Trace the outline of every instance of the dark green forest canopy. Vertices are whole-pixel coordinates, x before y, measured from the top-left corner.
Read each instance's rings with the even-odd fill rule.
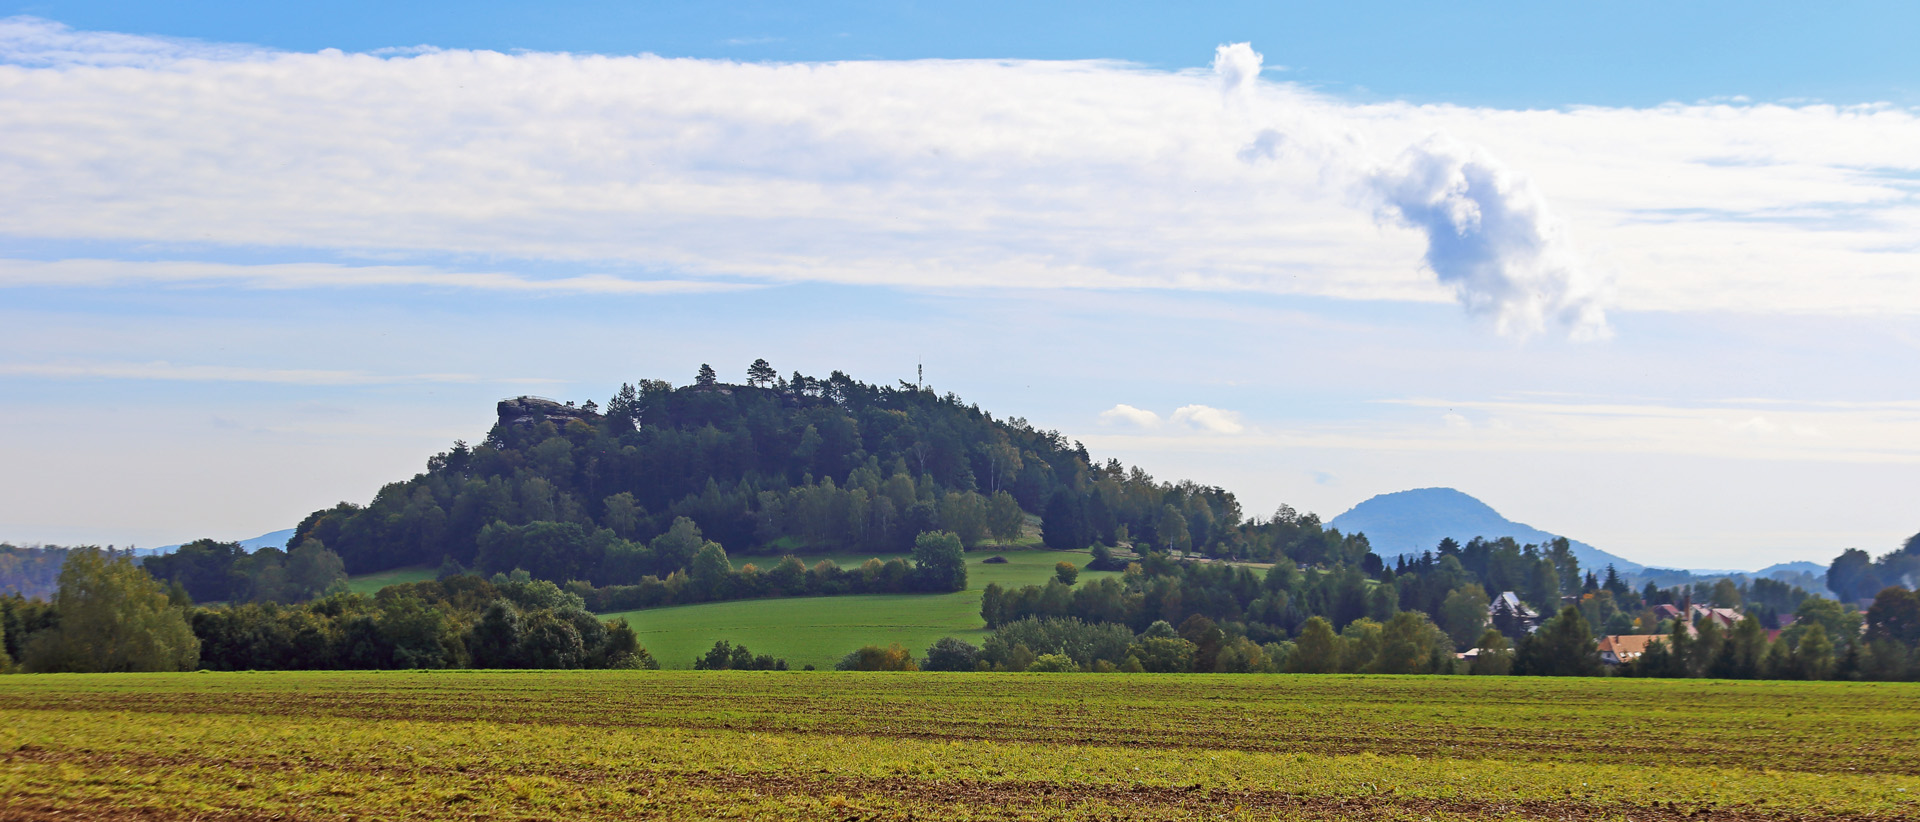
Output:
[[[478,446],[461,443],[431,459],[426,472],[384,487],[368,505],[341,504],[306,517],[289,544],[316,539],[343,557],[349,574],[452,561],[489,573],[524,567],[537,577],[617,586],[682,569],[691,556],[668,555],[652,546],[682,516],[731,553],[906,552],[922,531],[951,530],[970,547],[991,536],[1018,536],[1025,516],[1045,513],[1048,545],[1075,548],[1120,541],[1256,559],[1270,559],[1278,549],[1308,564],[1340,552],[1339,536],[1322,532],[1317,518],[1285,512],[1286,525],[1274,533],[1249,530],[1234,496],[1217,487],[1161,482],[1115,461],[1096,465],[1080,444],[1016,418],[997,418],[974,405],[905,383],[895,387],[863,383],[836,371],[826,379],[769,377],[757,368],[750,386],[706,381],[678,388],[654,379],[623,387],[604,407],[515,400],[501,403],[501,419]]]

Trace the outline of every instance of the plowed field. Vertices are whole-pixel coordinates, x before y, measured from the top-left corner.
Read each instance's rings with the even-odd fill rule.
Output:
[[[1240,819],[1889,820],[1920,817],[1920,686],[1892,684],[1283,676],[1016,675],[613,672],[608,671],[0,676],[0,819]]]

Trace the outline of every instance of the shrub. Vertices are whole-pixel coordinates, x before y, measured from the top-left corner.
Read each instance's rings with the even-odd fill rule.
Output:
[[[865,646],[846,655],[836,666],[836,671],[915,671],[919,669],[910,651],[896,643],[884,648],[872,645]]]
[[[1124,625],[1113,623],[1087,623],[1075,618],[1055,619],[1027,618],[1002,624],[985,641],[981,656],[990,662],[1003,666],[1008,670],[1024,670],[1024,666],[1015,664],[1014,650],[1025,646],[1033,655],[1062,654],[1073,660],[1077,668],[1090,667],[1097,661],[1103,659],[1117,664],[1125,660],[1134,636]]]
[[[1062,583],[1070,586],[1076,583],[1079,573],[1079,568],[1069,562],[1063,561],[1056,563],[1055,576]]]
[[[1052,653],[1039,656],[1027,669],[1029,672],[1052,673],[1075,673],[1082,669],[1069,657],[1063,654]]]
[[[976,670],[980,649],[964,641],[951,637],[945,637],[933,643],[928,649],[927,656],[920,662],[920,669],[927,671],[942,671],[963,672]]]
[[[764,654],[756,656],[744,645],[735,646],[723,640],[716,642],[714,646],[701,657],[695,659],[693,666],[695,670],[770,670],[783,671],[790,670],[787,661]]]

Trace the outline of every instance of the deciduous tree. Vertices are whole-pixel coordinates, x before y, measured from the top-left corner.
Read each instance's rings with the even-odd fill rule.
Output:
[[[1055,564],[1055,577],[1062,583],[1070,586],[1076,583],[1079,573],[1079,568],[1070,562],[1062,561]]]
[[[182,610],[171,602],[162,586],[124,555],[110,557],[100,550],[79,549],[67,554],[54,602],[59,624],[34,636],[23,661],[28,670],[38,672],[102,672],[175,671],[192,669],[197,662],[200,644]]]
[[[924,532],[916,539],[913,554],[915,569],[922,590],[933,591],[960,591],[966,589],[967,571],[961,541],[955,534],[944,532]]]
[[[1292,673],[1332,673],[1339,670],[1341,657],[1340,639],[1334,632],[1330,623],[1322,617],[1315,616],[1306,620],[1299,636],[1295,641],[1294,651],[1288,658],[1286,669]]]

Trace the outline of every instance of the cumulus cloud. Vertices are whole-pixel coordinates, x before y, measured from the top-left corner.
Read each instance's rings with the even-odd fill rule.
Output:
[[[1374,165],[1357,139],[1340,140],[1326,135],[1291,136],[1282,128],[1261,127],[1236,156],[1246,163],[1279,160],[1287,147],[1304,143],[1330,183],[1351,187],[1359,199],[1376,202],[1387,218],[1420,231],[1426,239],[1425,263],[1471,313],[1492,317],[1500,333],[1526,337],[1543,329],[1549,320],[1556,320],[1581,339],[1605,336],[1607,329],[1600,299],[1566,233],[1539,193],[1525,180],[1485,152],[1437,134],[1404,150],[1393,163]],[[1213,66],[1230,109],[1246,116],[1263,58],[1246,43],[1219,46]]]
[[[1245,430],[1241,422],[1239,413],[1195,404],[1177,408],[1170,418],[1173,422],[1187,425],[1197,430],[1220,434],[1238,434]]]
[[[1920,209],[1913,187],[1920,122],[1906,109],[1719,105],[1522,111],[1342,101],[1295,85],[1258,80],[1261,56],[1243,43],[1222,48],[1211,72],[1164,72],[1108,62],[930,61],[793,64],[454,50],[388,54],[296,53],[89,32],[15,17],[0,26],[0,236],[139,248],[154,242],[249,248],[249,259],[304,264],[302,248],[454,275],[443,259],[488,259],[653,271],[663,281],[804,281],[929,288],[1109,288],[1311,295],[1344,299],[1462,303],[1513,334],[1560,326],[1582,335],[1602,332],[1606,309],[1920,313],[1920,278],[1913,277]],[[650,289],[608,279],[575,281],[578,290]],[[308,270],[349,283],[368,269]],[[1618,272],[1604,289],[1593,271]]]
[[[1104,411],[1099,415],[1102,421],[1109,422],[1125,422],[1144,428],[1157,428],[1163,422],[1157,413],[1125,404],[1117,404],[1112,408]]]
[[[1234,43],[1217,47],[1213,67],[1214,74],[1220,79],[1223,94],[1231,101],[1243,101],[1249,96],[1260,74],[1264,57],[1253,49],[1250,42]]]
[[[1452,288],[1468,311],[1492,317],[1501,332],[1523,336],[1542,331],[1551,320],[1569,329],[1576,338],[1604,337],[1608,331],[1598,289],[1566,236],[1565,228],[1532,185],[1486,154],[1440,137],[1409,147],[1392,165],[1371,174],[1368,182],[1394,218],[1420,230],[1428,242],[1424,260],[1442,283]]]
[[[1151,430],[1167,427],[1183,430],[1215,434],[1239,434],[1245,430],[1239,413],[1197,404],[1182,406],[1164,418],[1155,412],[1124,404],[1117,404],[1099,415],[1102,422],[1120,422]]]

